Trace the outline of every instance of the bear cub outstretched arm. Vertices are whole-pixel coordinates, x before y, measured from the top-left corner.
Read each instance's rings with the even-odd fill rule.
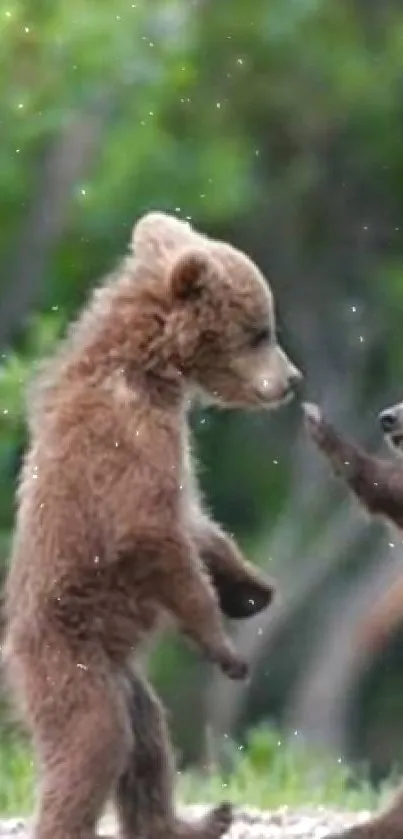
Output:
[[[342,436],[323,415],[319,407],[306,402],[303,406],[307,431],[312,439],[327,458],[335,474],[341,477],[371,514],[384,517],[403,529],[403,467],[394,462],[374,456],[352,441]]]

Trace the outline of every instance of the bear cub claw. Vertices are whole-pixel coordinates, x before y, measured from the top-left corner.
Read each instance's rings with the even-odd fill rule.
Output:
[[[207,818],[206,835],[211,839],[217,839],[227,833],[233,821],[234,815],[232,805],[228,802],[223,802],[212,810]]]

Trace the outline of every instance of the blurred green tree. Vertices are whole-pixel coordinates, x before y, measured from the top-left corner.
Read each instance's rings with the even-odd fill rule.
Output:
[[[195,0],[115,0],[113,7],[104,0],[5,0],[0,11],[0,121],[0,246],[3,269],[0,279],[0,343],[4,352],[0,372],[0,559],[5,564],[11,531],[16,474],[25,439],[24,388],[38,357],[48,352],[93,285],[125,250],[134,219],[155,206],[188,218],[215,235],[228,237],[251,252],[273,278],[285,344],[309,374],[308,388],[336,417],[370,441],[375,435],[375,412],[392,397],[403,374],[400,327],[403,286],[402,219],[403,207],[403,166],[401,148],[403,125],[403,8],[393,0],[380,3],[358,0],[250,0]],[[218,731],[225,731],[255,714],[308,726],[323,713],[315,733],[326,743],[349,750],[343,739],[347,725],[314,690],[323,662],[317,642],[333,641],[345,617],[344,606],[361,586],[380,584],[379,557],[386,550],[378,531],[367,540],[354,506],[347,506],[299,433],[296,406],[272,419],[208,413],[195,415],[196,444],[204,465],[202,480],[216,515],[237,534],[256,561],[271,564],[288,598],[269,620],[242,626],[238,641],[259,664],[249,697],[213,677],[209,696],[199,689],[205,677],[200,665],[191,667],[182,648],[164,646],[154,663],[157,682],[173,709],[178,741],[188,755],[199,755],[206,713]],[[200,726],[189,726],[184,707],[198,699]],[[392,572],[400,570],[398,550],[384,556]],[[349,665],[335,659],[334,668],[344,677]],[[365,602],[350,609],[358,619]],[[193,673],[192,686],[182,674]]]

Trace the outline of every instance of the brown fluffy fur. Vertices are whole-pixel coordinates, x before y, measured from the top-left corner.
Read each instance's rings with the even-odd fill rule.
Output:
[[[224,631],[220,605],[234,617],[255,613],[270,601],[274,588],[245,562],[234,542],[203,512],[190,460],[186,414],[190,397],[197,390],[230,407],[272,407],[289,394],[299,375],[276,343],[272,293],[253,262],[229,245],[202,237],[187,224],[159,213],[148,214],[133,230],[132,251],[109,280],[97,290],[53,360],[38,377],[29,399],[30,444],[22,470],[12,557],[5,592],[6,634],[5,661],[35,745],[41,784],[35,832],[37,839],[92,839],[107,797],[114,796],[122,837],[149,839],[196,836],[217,839],[231,822],[231,808],[224,803],[194,827],[179,821],[173,812],[172,767],[163,711],[139,669],[139,653],[168,618],[232,679],[243,679],[248,670]]]
[[[384,517],[402,529],[403,525],[403,469],[401,465],[373,456],[352,441],[345,439],[323,416],[319,408],[314,405],[304,405],[306,426],[310,436],[329,461],[334,472],[342,477],[360,501],[371,514]],[[403,839],[403,789],[386,810],[368,822],[352,828],[342,834],[343,839]],[[374,631],[379,636],[399,622],[403,616],[403,583],[398,581],[380,605],[380,609],[375,613],[375,624],[370,626],[372,641]],[[389,607],[393,610],[388,613]]]

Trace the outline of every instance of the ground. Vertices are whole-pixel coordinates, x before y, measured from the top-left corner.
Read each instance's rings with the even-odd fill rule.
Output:
[[[321,839],[330,833],[340,831],[353,824],[366,819],[371,814],[367,811],[363,811],[354,813],[320,807],[292,809],[284,807],[271,811],[260,811],[256,809],[238,809],[237,817],[229,835],[229,839],[283,839]],[[0,839],[24,839],[27,835],[27,824],[20,818],[0,820]],[[114,825],[110,818],[106,818],[100,826],[100,834],[108,836],[114,833]],[[190,817],[198,815],[204,809],[203,804],[187,808]]]

